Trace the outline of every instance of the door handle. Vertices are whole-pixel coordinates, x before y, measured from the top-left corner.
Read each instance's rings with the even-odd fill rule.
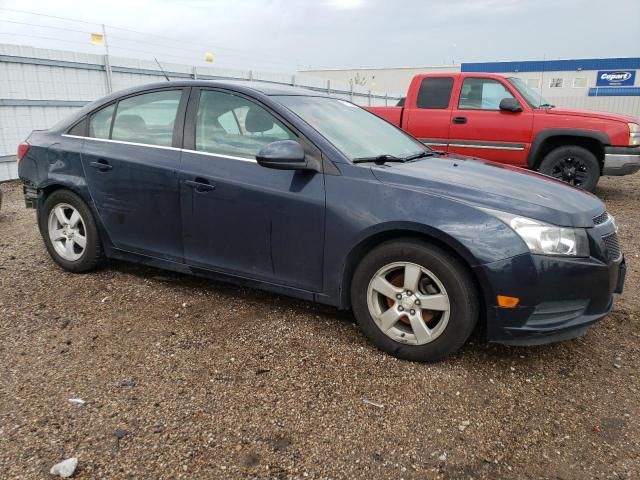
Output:
[[[95,168],[101,171],[107,171],[112,170],[113,166],[109,164],[106,160],[102,159],[97,160],[99,161],[95,161],[90,163],[91,167]]]
[[[185,180],[184,183],[194,188],[197,192],[201,192],[201,193],[213,190],[215,189],[215,186],[210,184],[209,181],[203,178],[198,177],[193,180]]]
[[[453,123],[458,124],[466,124],[467,122],[467,117],[464,117],[461,116],[457,117],[453,117]]]

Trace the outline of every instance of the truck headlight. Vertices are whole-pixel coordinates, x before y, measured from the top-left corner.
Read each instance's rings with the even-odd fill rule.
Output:
[[[496,216],[514,230],[526,244],[533,254],[584,257],[589,257],[589,243],[585,228],[560,227],[528,218],[494,210],[489,211]]]
[[[630,134],[629,139],[629,145],[632,146],[636,146],[640,145],[640,125],[635,123],[628,123],[629,130]]]

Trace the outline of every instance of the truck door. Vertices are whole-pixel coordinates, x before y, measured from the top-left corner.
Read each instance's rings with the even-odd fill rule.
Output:
[[[520,101],[523,110],[519,112],[503,111],[499,109],[500,101],[505,98],[517,98],[507,86],[497,79],[477,77],[464,77],[454,101],[449,134],[449,151],[462,154],[519,166],[526,166],[531,139],[533,113],[526,102]]]
[[[446,150],[449,136],[451,112],[451,100],[454,83],[454,76],[430,76],[422,79],[417,89],[410,92],[407,98],[404,114],[404,129],[427,145],[439,150]]]

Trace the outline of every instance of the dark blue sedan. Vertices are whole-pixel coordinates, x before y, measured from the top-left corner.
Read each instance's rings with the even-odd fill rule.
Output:
[[[47,131],[36,131],[18,148],[19,173],[24,185],[27,206],[37,208],[39,227],[50,255],[63,268],[76,273],[90,270],[112,257],[230,281],[352,310],[363,332],[381,349],[402,359],[435,361],[459,349],[478,325],[490,341],[512,344],[536,344],[576,337],[612,309],[614,294],[622,291],[625,267],[614,220],[596,197],[535,173],[433,151],[389,123],[347,101],[300,90],[244,83],[193,81],[156,84],[126,90],[96,101]]]

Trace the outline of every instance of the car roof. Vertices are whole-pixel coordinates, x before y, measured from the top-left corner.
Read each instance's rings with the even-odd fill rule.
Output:
[[[154,90],[168,88],[201,87],[222,88],[252,96],[260,95],[273,96],[302,96],[329,97],[325,92],[278,84],[271,82],[248,81],[238,80],[171,80],[173,81],[158,82],[140,85],[117,91],[90,103],[86,105],[69,117],[63,119],[51,127],[50,131],[60,131],[68,128],[88,113],[123,97]]]
[[[258,92],[268,96],[287,95],[310,96],[327,96],[326,93],[315,91],[308,89],[268,82],[236,80],[183,80],[175,81],[158,82],[136,86],[125,90],[114,92],[113,96],[117,97],[147,90],[171,87],[210,87],[225,88],[238,91],[249,91]]]

